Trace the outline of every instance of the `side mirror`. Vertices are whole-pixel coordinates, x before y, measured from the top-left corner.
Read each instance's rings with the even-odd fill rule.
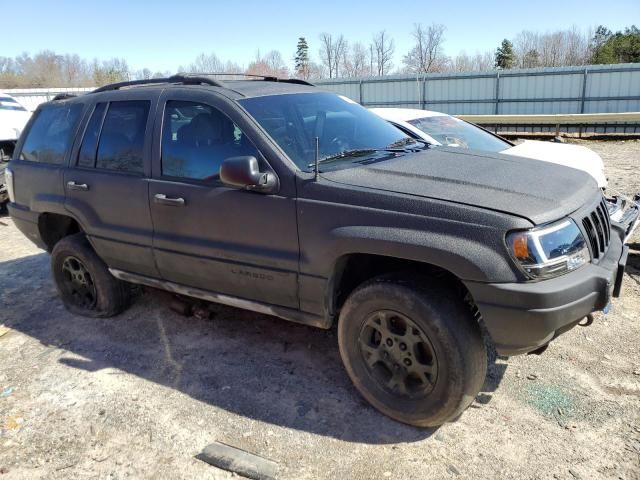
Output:
[[[226,185],[235,188],[244,189],[268,193],[274,192],[278,186],[278,181],[276,176],[270,172],[260,172],[257,159],[253,156],[241,156],[228,158],[224,161],[220,169],[220,179]]]

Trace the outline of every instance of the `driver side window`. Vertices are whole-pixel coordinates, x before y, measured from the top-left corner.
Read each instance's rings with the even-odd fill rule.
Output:
[[[237,156],[254,156],[258,158],[258,151],[237,125],[219,110],[206,104],[184,101],[168,101],[165,106],[162,136],[161,164],[162,176],[198,180],[210,180],[218,177],[220,168],[225,159]]]

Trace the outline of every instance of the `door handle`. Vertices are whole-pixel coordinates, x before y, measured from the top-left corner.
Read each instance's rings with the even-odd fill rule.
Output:
[[[154,202],[158,204],[172,206],[185,206],[185,200],[180,197],[176,198],[172,198],[168,197],[164,194],[155,194],[154,198]]]
[[[74,181],[68,181],[67,184],[68,189],[71,190],[85,191],[89,190],[89,186],[86,184],[79,184]]]

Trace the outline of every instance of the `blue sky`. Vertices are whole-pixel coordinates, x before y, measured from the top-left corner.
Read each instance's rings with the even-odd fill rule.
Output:
[[[178,66],[190,63],[201,52],[215,52],[222,60],[231,60],[245,66],[255,57],[256,51],[280,50],[287,62],[293,57],[298,36],[307,36],[312,56],[317,58],[320,32],[343,33],[348,40],[369,43],[374,32],[385,29],[396,42],[396,67],[400,64],[402,56],[411,46],[411,30],[414,23],[441,23],[447,26],[445,52],[454,56],[464,49],[469,54],[496,48],[503,38],[510,38],[523,29],[541,31],[569,28],[572,24],[582,28],[603,24],[616,31],[634,22],[640,26],[640,0],[581,0],[509,2],[482,0],[374,0],[355,2],[332,0],[309,1],[299,0],[246,1],[162,0],[143,2],[121,0],[80,2],[71,0],[39,1],[26,0],[16,1],[2,0],[3,17],[10,15],[17,19],[16,23],[3,22],[0,56],[14,56],[26,51],[30,53],[48,49],[61,53],[76,53],[86,58],[125,58],[132,69],[147,67],[153,70],[177,70]]]

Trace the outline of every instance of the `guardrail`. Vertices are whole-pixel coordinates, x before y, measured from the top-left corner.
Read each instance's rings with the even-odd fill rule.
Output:
[[[565,127],[567,133],[571,133],[569,126],[578,127],[577,134],[582,137],[584,127],[602,127],[604,131],[595,133],[607,134],[607,126],[611,127],[620,126],[634,130],[630,132],[622,132],[636,134],[640,123],[640,112],[623,112],[619,113],[564,114],[538,114],[490,115],[457,115],[457,117],[473,123],[492,128],[496,131],[507,132],[497,127],[509,126],[522,128],[526,130],[513,133],[546,134],[552,134],[555,126],[555,137],[560,135],[561,127]],[[536,127],[547,126],[546,130],[539,129],[536,133]],[[613,131],[614,134],[621,133]],[[532,130],[527,133],[527,129]]]
[[[473,123],[497,125],[562,125],[571,124],[576,125],[598,124],[616,122],[640,122],[640,112],[624,112],[620,113],[604,113],[582,114],[535,114],[527,115],[523,114],[507,115],[457,115],[457,117]]]

